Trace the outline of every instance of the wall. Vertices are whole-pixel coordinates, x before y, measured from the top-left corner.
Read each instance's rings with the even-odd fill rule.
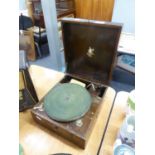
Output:
[[[134,34],[135,32],[135,0],[115,0],[114,8],[113,13],[112,21],[116,22],[120,22],[124,24],[123,29],[122,31],[127,33],[131,33]]]
[[[19,0],[19,10],[25,10],[26,8],[26,0]]]

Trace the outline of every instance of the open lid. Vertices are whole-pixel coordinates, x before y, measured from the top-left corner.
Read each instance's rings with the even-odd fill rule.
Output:
[[[118,43],[122,27],[122,26],[123,25],[114,23],[108,22],[89,20],[74,18],[64,18],[61,20],[62,24],[62,30],[64,47],[66,67],[66,71],[68,74],[94,82],[102,83],[104,84],[108,84],[111,77],[112,70],[117,50]]]

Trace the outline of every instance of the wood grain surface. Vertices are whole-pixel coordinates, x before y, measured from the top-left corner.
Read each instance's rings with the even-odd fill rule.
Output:
[[[75,0],[76,12],[76,17],[79,18],[91,19],[96,20],[100,20],[111,21],[112,17],[114,4],[114,0]]]
[[[57,153],[69,153],[75,155],[82,155],[80,154],[89,155],[93,155],[97,154],[103,134],[103,129],[106,126],[109,115],[115,95],[115,91],[112,88],[108,87],[108,89],[105,95],[105,97],[103,101],[104,103],[101,109],[90,137],[87,145],[85,149],[84,150],[66,140],[53,132],[36,123],[32,118],[30,111],[30,110],[23,112],[19,114],[19,132],[20,130],[19,137],[20,137],[19,141],[20,143],[23,147],[24,151],[24,155],[47,155]],[[30,69],[30,74],[39,98],[40,99],[48,92],[50,88],[54,86],[64,75],[65,74],[61,73],[51,70],[36,66],[31,66]]]
[[[21,90],[25,88],[24,80],[22,71],[19,71],[19,90]]]
[[[117,94],[115,101],[114,106],[110,120],[108,126],[103,143],[102,142],[102,146],[99,154],[102,155],[113,155],[113,148],[115,141],[117,137],[117,135],[122,124],[126,114],[126,106],[129,93],[122,91],[118,93]]]

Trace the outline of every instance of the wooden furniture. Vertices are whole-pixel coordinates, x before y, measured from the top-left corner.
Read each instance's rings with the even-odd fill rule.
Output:
[[[28,7],[30,10],[29,9],[29,15],[30,13],[33,17],[32,18],[34,22],[34,25],[40,27],[45,28],[45,25],[43,12],[41,2],[41,0],[32,0],[28,0]],[[63,17],[75,17],[76,14],[75,9],[75,5],[74,0],[55,0],[56,2],[56,6],[57,16],[58,20]],[[32,8],[32,11],[30,11],[31,10]],[[31,3],[29,2],[31,1]]]
[[[112,17],[114,4],[114,0],[75,0],[76,12],[76,17],[79,18],[91,19],[96,20],[100,20],[111,21]]]
[[[102,137],[104,134],[103,129],[106,128],[107,123],[111,109],[115,96],[115,92],[112,88],[108,87],[103,101],[103,105],[100,110],[101,110],[99,114],[92,132],[86,148],[84,150],[73,144],[51,131],[36,123],[32,118],[30,110],[23,112],[19,114],[19,138],[20,136],[19,141],[22,146],[23,146],[24,152],[25,155],[41,155],[59,153],[69,153],[75,155],[93,155],[97,154],[99,150]],[[64,77],[64,74],[56,71],[36,66],[31,66],[29,70],[31,75],[32,80],[38,96],[39,100],[57,83]]]
[[[56,0],[56,4],[57,18],[59,19],[63,17],[75,17],[76,15],[75,8],[75,4],[74,0]]]
[[[117,93],[116,99],[115,100],[113,109],[110,120],[109,121],[109,122],[105,136],[102,144],[101,149],[99,154],[102,155],[113,155],[113,149],[114,143],[117,137],[117,135],[122,124],[126,114],[125,112],[126,110],[126,106],[129,93],[121,91],[122,92]]]
[[[31,0],[32,4],[32,10],[33,18],[32,18],[34,21],[34,25],[40,27],[45,28],[45,25],[43,13],[41,2],[41,0]]]

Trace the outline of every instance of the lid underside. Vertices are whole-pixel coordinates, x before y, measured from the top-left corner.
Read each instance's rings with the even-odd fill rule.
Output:
[[[87,21],[87,22],[74,21],[73,18],[70,22],[68,18],[67,20],[63,19],[62,22],[63,39],[65,52],[65,56],[67,71],[67,73],[77,75],[89,80],[101,83],[108,83],[111,73],[116,53],[121,30],[121,25],[116,25],[108,23],[109,24],[101,24],[102,22],[101,21],[99,25],[97,22],[93,23]]]

